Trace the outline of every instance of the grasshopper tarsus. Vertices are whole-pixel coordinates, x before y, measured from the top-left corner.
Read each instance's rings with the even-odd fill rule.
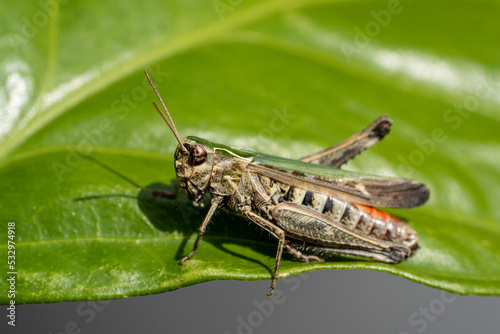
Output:
[[[270,292],[267,293],[267,296],[271,296],[274,292],[277,281],[277,278],[273,277],[272,282],[271,280]]]
[[[296,258],[305,262],[305,263],[309,263],[309,261],[325,262],[324,261],[324,259],[314,255],[305,255],[301,252],[298,250],[287,244],[285,244],[285,247],[288,253],[292,255]]]
[[[189,255],[183,258],[179,261],[179,265],[182,266],[184,265],[187,260],[191,259],[194,254],[194,252],[192,256],[191,254],[191,252]]]
[[[201,233],[199,232],[196,240],[194,244],[193,248],[190,253],[179,261],[179,265],[182,266],[184,265],[186,261],[190,260],[195,254],[197,250],[199,242],[203,233],[199,234]]]
[[[307,255],[301,254],[303,255],[299,258],[302,260],[306,263],[310,263],[308,262],[313,261],[319,262],[321,263],[325,261],[324,259],[314,255]]]

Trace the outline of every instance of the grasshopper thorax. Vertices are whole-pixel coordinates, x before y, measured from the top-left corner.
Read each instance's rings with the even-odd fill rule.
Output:
[[[208,191],[214,163],[214,149],[210,142],[194,137],[185,137],[177,147],[174,157],[175,159],[175,168],[178,184],[180,188],[190,200],[192,200],[194,205],[201,205],[204,195]]]

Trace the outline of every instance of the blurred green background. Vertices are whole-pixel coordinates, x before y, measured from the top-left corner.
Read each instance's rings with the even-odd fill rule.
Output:
[[[16,221],[16,248],[18,252],[18,303],[54,302],[64,300],[105,299],[161,292],[213,279],[270,279],[277,242],[246,221],[224,213],[215,217],[195,258],[182,268],[176,262],[189,251],[205,211],[194,209],[182,195],[175,201],[156,199],[86,157],[95,158],[145,187],[170,189],[175,176],[172,156],[177,142],[149,103],[155,97],[142,72],[147,67],[167,104],[181,136],[194,135],[232,146],[297,158],[339,142],[363,128],[384,113],[394,120],[391,135],[344,168],[375,174],[399,176],[419,180],[431,189],[431,200],[423,207],[412,210],[390,210],[409,221],[419,234],[422,247],[414,256],[398,266],[333,257],[326,262],[305,264],[285,255],[280,276],[318,269],[368,268],[397,274],[415,281],[459,293],[500,294],[500,205],[500,147],[499,142],[500,100],[500,5],[495,1],[293,1],[239,1],[99,2],[53,1],[0,3],[0,210],[2,253],[6,253],[7,221]],[[80,197],[112,194],[119,195],[75,202]]]

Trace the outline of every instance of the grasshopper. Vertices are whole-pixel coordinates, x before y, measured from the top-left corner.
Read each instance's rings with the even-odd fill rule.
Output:
[[[179,189],[197,206],[203,205],[203,199],[206,193],[211,195],[211,207],[200,226],[191,252],[179,261],[181,266],[194,256],[207,226],[216,210],[222,208],[243,216],[270,233],[279,241],[269,295],[273,293],[278,278],[280,261],[284,250],[302,261],[325,261],[318,256],[303,254],[300,250],[350,255],[388,263],[399,263],[414,253],[419,248],[417,233],[404,221],[374,207],[412,208],[423,204],[429,199],[429,190],[424,184],[411,180],[362,174],[339,169],[343,164],[380,140],[389,132],[392,121],[386,116],[380,117],[365,129],[342,142],[317,153],[295,160],[230,147],[193,136],[189,136],[181,140],[174,123],[159,93],[146,71],[146,75],[167,115],[168,119],[154,101],[153,104],[170,128],[179,143],[174,154],[177,183],[172,193],[156,191],[155,196],[174,197]]]

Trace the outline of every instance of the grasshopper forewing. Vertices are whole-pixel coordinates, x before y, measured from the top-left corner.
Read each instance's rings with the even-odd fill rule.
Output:
[[[359,133],[336,145],[298,160],[294,160],[233,148],[196,137],[187,137],[181,140],[170,115],[153,83],[145,70],[147,77],[159,98],[171,123],[154,103],[158,111],[169,125],[179,143],[175,153],[175,168],[178,188],[197,206],[201,205],[205,194],[209,193],[211,197],[211,206],[200,227],[192,251],[180,261],[181,265],[194,256],[202,236],[215,211],[220,207],[237,214],[243,215],[278,239],[278,246],[269,295],[273,292],[277,279],[283,250],[304,261],[324,261],[319,256],[303,254],[300,250],[317,251],[351,255],[389,263],[399,263],[412,254],[418,247],[418,238],[416,233],[407,223],[371,206],[410,208],[424,204],[429,199],[429,190],[421,183],[411,180],[362,174],[341,170],[340,166],[364,150],[375,144],[389,132],[392,121],[386,116],[381,117]],[[171,197],[173,194],[157,192],[159,195]]]

